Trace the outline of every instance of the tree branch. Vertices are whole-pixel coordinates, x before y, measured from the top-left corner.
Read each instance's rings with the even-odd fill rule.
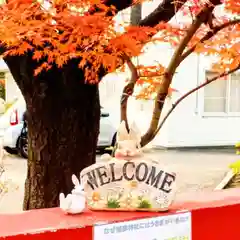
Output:
[[[175,0],[163,0],[154,11],[147,16],[139,22],[139,25],[142,26],[148,26],[153,27],[162,21],[164,22],[168,22],[177,12],[185,3],[188,0],[179,0],[181,1]]]
[[[193,93],[204,87],[209,84],[215,81],[236,71],[239,69],[240,69],[240,64],[235,68],[233,69],[223,73],[210,79],[208,79],[203,83],[187,92],[174,103],[165,116],[162,120],[158,127],[155,131],[154,133],[154,137],[156,136],[168,118],[177,106],[187,97]]]
[[[201,25],[202,23],[206,22],[210,14],[213,10],[215,6],[221,3],[219,0],[213,0],[210,2],[206,3],[202,9],[197,15],[195,19],[182,39],[179,45],[176,49],[170,62],[166,70],[162,80],[162,84],[159,87],[155,101],[153,113],[150,125],[146,133],[142,137],[141,142],[141,146],[148,144],[155,136],[154,134],[158,126],[159,121],[163,108],[165,100],[168,94],[168,90],[172,81],[173,76],[179,64],[181,56],[187,45]]]
[[[139,22],[138,26],[146,26],[153,27],[162,21],[167,22],[173,17],[180,8],[184,5],[187,0],[163,0],[154,11],[147,16]],[[127,8],[133,5],[134,0],[105,0],[105,5],[110,6],[114,6],[118,12]]]
[[[125,121],[125,126],[128,132],[129,130],[129,126],[127,113],[128,99],[133,93],[134,92],[134,88],[139,76],[138,77],[138,72],[135,66],[129,57],[124,53],[122,53],[122,59],[125,60],[128,66],[131,73],[131,78],[127,85],[124,87],[121,98],[120,105],[120,110],[121,122],[124,121]],[[131,25],[135,26],[138,25],[141,20],[142,16],[142,7],[141,3],[140,3],[133,6],[132,5],[131,12],[130,21]]]
[[[187,0],[178,1],[174,0],[163,0],[154,11],[142,20],[138,19],[130,19],[133,20],[131,22],[135,25],[138,23],[139,26],[150,26],[152,27],[158,24],[159,22],[164,21],[166,22],[170,20],[182,6]],[[121,121],[125,121],[127,131],[128,129],[129,131],[129,127],[127,115],[127,105],[129,96],[133,95],[135,85],[139,76],[138,77],[137,69],[129,58],[125,56],[125,59],[129,68],[131,72],[131,79],[128,84],[124,87],[123,92],[121,98]],[[121,7],[116,5],[121,1],[116,1],[115,3],[114,1],[114,6],[118,9],[122,9],[123,5],[128,5],[129,1],[124,0],[126,1],[121,2]],[[136,6],[136,10],[138,14],[138,18],[140,18],[140,13],[138,12],[142,9],[140,7]],[[113,5],[113,0],[109,0],[106,2],[112,2]],[[132,18],[132,13],[131,16]]]
[[[123,58],[126,62],[131,72],[131,78],[127,85],[124,87],[121,98],[121,105],[120,103],[121,108],[120,113],[121,111],[121,122],[125,120],[126,128],[129,132],[129,127],[127,115],[127,105],[129,97],[130,96],[133,94],[135,85],[138,79],[138,74],[137,69],[129,57],[123,53],[122,56]]]
[[[129,7],[133,4],[133,0],[105,0],[105,3],[103,3],[107,6],[114,6],[116,8],[117,12],[118,12],[125,9]]]
[[[240,23],[240,19],[234,19],[234,20],[227,22],[218,26],[213,27],[213,29],[212,29],[205,34],[199,42],[190,48],[182,54],[180,62],[181,62],[192,53],[193,53],[199,43],[203,43],[208,40],[210,39],[220,31],[223,29],[235,24]]]

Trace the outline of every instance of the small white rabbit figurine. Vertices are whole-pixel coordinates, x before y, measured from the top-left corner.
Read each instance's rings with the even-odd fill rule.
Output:
[[[75,175],[72,175],[72,181],[75,186],[71,193],[72,194],[69,194],[65,197],[63,193],[60,193],[59,197],[60,203],[60,207],[65,213],[74,214],[82,213],[84,211],[85,207],[86,200],[86,196],[82,186],[79,181]]]
[[[118,130],[117,135],[117,148],[115,153],[115,157],[118,158],[124,158],[139,157],[141,154],[141,148],[140,144],[141,138],[141,133],[137,126],[136,125],[134,121],[130,127],[129,134],[126,128],[125,121],[122,121]]]

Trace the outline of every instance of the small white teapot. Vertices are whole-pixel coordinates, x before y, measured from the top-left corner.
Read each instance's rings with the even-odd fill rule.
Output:
[[[71,193],[66,196],[62,193],[61,192],[59,196],[60,204],[60,208],[67,214],[76,214],[84,212],[86,200],[86,195],[83,189],[83,187],[75,175],[72,175],[72,181],[75,186]]]

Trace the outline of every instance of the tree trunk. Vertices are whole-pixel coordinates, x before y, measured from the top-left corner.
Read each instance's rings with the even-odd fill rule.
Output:
[[[78,176],[81,170],[95,162],[95,157],[96,147],[99,131],[100,108],[98,86],[94,85],[85,84],[83,71],[77,68],[78,63],[73,61],[62,69],[53,68],[37,77],[33,77],[33,70],[36,66],[29,57],[14,57],[5,60],[24,96],[27,106],[27,113],[29,145],[29,154],[27,176],[25,184],[24,210],[54,207],[58,206],[59,202],[59,193],[62,192],[66,194],[70,192],[73,186],[71,179],[72,173]]]

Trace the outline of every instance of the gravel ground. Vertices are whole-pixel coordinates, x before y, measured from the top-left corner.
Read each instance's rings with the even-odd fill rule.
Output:
[[[232,162],[237,160],[238,156],[233,153],[235,152],[206,151],[201,150],[197,151],[190,150],[186,151],[168,150],[153,150],[150,152],[146,153],[146,157],[159,161],[159,163],[169,167],[173,171],[177,172],[178,186],[178,194],[187,191],[213,190],[220,182],[228,170],[228,165]],[[12,213],[21,212],[22,208],[23,195],[24,191],[24,183],[26,175],[26,160],[20,158],[16,156],[6,154],[3,161],[6,172],[6,178],[12,180],[12,187],[14,188],[18,185],[18,190],[12,189],[0,198],[0,213]]]

